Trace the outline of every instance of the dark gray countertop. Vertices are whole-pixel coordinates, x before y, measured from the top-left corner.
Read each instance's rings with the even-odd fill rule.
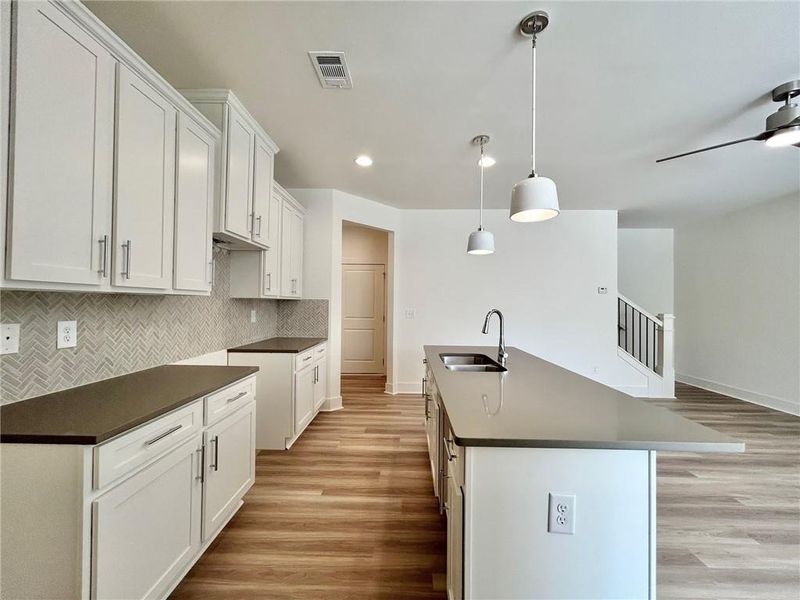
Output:
[[[0,408],[0,441],[6,443],[23,443],[95,445],[127,431],[257,372],[258,367],[198,366],[165,365],[5,405]]]
[[[275,337],[228,349],[228,352],[280,353],[299,353],[328,340],[325,338],[289,337]]]
[[[447,370],[439,357],[442,352],[478,352],[495,359],[498,347],[425,346],[424,349],[458,445],[471,446],[626,449],[703,452],[743,452],[744,443],[675,414],[667,409],[654,406],[515,348],[508,348],[507,373],[460,372]]]

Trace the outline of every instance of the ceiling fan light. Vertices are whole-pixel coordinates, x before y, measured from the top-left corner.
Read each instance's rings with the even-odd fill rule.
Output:
[[[784,147],[800,143],[800,125],[790,127],[774,132],[765,142],[766,145],[770,147]]]
[[[469,236],[467,248],[467,253],[474,255],[485,255],[494,253],[495,249],[494,242],[494,237],[492,233],[483,229],[479,229],[472,232]]]
[[[537,176],[528,178],[513,186],[510,213],[511,220],[517,222],[540,222],[556,217],[560,211],[555,183],[551,179]]]

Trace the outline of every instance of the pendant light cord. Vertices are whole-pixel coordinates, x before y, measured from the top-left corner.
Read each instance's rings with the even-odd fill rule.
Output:
[[[531,130],[532,134],[531,143],[531,162],[532,166],[531,171],[531,177],[536,177],[536,164],[535,153],[536,149],[535,136],[535,131],[536,121],[535,117],[536,107],[536,36],[535,32],[532,36],[532,66],[531,89]]]
[[[479,222],[479,230],[483,230],[482,213],[483,209],[484,197],[484,142],[481,140],[480,149],[480,199]]]

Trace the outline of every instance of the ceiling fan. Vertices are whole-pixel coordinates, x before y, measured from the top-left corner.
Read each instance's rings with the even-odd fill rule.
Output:
[[[779,147],[792,145],[800,147],[800,105],[793,102],[794,98],[800,97],[800,80],[792,80],[772,89],[772,101],[785,103],[778,110],[767,117],[765,131],[756,135],[727,142],[655,160],[659,163],[748,141],[764,141],[768,146]]]

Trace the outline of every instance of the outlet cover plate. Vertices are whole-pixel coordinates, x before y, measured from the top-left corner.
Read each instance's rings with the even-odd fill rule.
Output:
[[[0,355],[11,354],[19,353],[20,328],[20,324],[2,324],[0,327]]]
[[[59,349],[75,347],[77,346],[77,321],[58,321],[57,332],[58,330],[57,341],[57,348]]]
[[[548,526],[548,532],[573,535],[575,532],[575,495],[555,494],[550,492],[549,497]]]

